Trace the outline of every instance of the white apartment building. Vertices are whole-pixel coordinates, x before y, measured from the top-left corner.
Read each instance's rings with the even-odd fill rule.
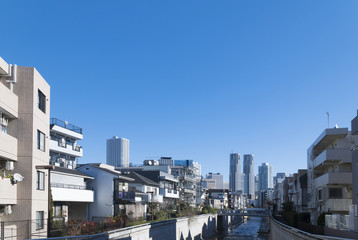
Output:
[[[34,67],[21,67],[14,65],[10,65],[0,58],[0,173],[2,177],[0,179],[0,221],[4,226],[4,235],[0,238],[11,239],[21,239],[34,237],[39,238],[47,236],[47,220],[49,215],[48,200],[48,170],[41,166],[48,165],[49,153],[49,130],[50,108],[50,86]]]
[[[50,121],[50,164],[58,167],[62,167],[75,170],[78,158],[83,157],[83,151],[82,147],[78,143],[78,141],[83,139],[82,128],[76,126],[67,122],[56,118],[51,118]]]
[[[125,138],[119,138],[116,136],[112,138],[107,140],[107,152],[106,163],[115,167],[129,167],[129,140]]]
[[[344,229],[348,228],[349,216],[349,207],[352,203],[352,144],[358,142],[358,135],[351,135],[347,128],[335,128],[331,129],[325,129],[321,135],[315,140],[307,152],[307,169],[308,191],[309,200],[308,201],[308,207],[310,210],[312,224],[317,224],[318,216],[323,212],[329,212],[333,215],[326,217],[326,226],[333,228]]]
[[[68,219],[75,220],[82,220],[88,218],[88,209],[89,203],[92,203],[94,198],[94,192],[86,185],[94,178],[76,170],[75,169],[79,158],[83,156],[83,152],[82,148],[78,143],[78,141],[83,139],[82,128],[76,126],[67,122],[54,118],[50,118],[50,165],[54,165],[53,169],[50,171],[51,193],[52,193],[54,218],[58,220],[64,220],[66,223]]]

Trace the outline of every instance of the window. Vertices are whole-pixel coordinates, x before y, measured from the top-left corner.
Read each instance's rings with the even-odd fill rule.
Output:
[[[46,97],[39,89],[38,91],[38,107],[42,112],[46,113]]]
[[[329,188],[329,198],[337,199],[341,199],[342,197],[342,188]]]
[[[45,177],[44,172],[37,171],[37,178],[36,189],[39,190],[44,190],[44,183]]]
[[[322,200],[322,191],[320,188],[318,191],[318,200]]]
[[[44,211],[37,211],[36,214],[36,230],[43,229],[44,227]]]
[[[37,148],[42,151],[45,151],[45,134],[38,130],[37,133]]]

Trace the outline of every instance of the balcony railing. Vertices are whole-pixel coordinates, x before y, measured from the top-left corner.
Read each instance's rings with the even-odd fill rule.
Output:
[[[65,128],[78,133],[81,134],[82,134],[82,128],[76,126],[68,123],[66,122],[55,118],[51,118],[50,120],[50,124],[53,125],[57,125],[61,127]]]
[[[129,191],[130,192],[120,191],[114,191],[114,201],[118,202],[127,203],[134,203],[135,201],[135,192]]]
[[[86,186],[80,185],[67,184],[61,183],[51,183],[51,187],[60,188],[74,189],[83,190],[94,190],[91,188]]]

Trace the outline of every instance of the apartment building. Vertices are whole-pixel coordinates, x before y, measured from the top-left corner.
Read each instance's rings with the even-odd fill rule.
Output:
[[[350,143],[352,143],[351,151],[352,149],[352,193],[352,204],[350,207],[350,230],[358,232],[358,142],[356,141]],[[354,136],[358,136],[358,112],[357,110],[357,115],[351,122],[351,134]]]
[[[352,135],[347,128],[333,128],[331,129],[325,129],[322,133],[313,143],[307,151],[307,170],[308,192],[309,199],[308,206],[311,212],[311,224],[317,224],[317,220],[320,214],[324,212],[332,213],[328,218],[326,215],[326,226],[332,228],[347,229],[349,224],[349,207],[352,203],[352,144],[358,142],[358,135]]]
[[[94,191],[88,187],[88,182],[92,181],[94,178],[76,170],[75,169],[79,158],[83,156],[83,149],[78,143],[78,141],[83,139],[82,128],[79,127],[65,121],[55,118],[50,118],[50,165],[54,165],[50,172],[50,180],[53,203],[53,208],[54,218],[58,220],[63,220],[67,223],[68,219],[76,220],[80,220],[88,218],[88,211],[89,203],[92,203],[94,198]]]
[[[41,166],[48,165],[49,153],[49,130],[50,108],[50,86],[34,67],[22,67],[8,64],[0,57],[0,173],[2,176],[0,179],[0,222],[4,222],[4,237],[7,239],[21,239],[34,237],[39,238],[47,236],[47,220],[49,215],[48,206],[48,170]]]

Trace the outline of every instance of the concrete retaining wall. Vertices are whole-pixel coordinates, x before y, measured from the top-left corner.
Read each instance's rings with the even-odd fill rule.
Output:
[[[341,238],[325,236],[312,234],[305,232],[302,231],[292,227],[288,226],[277,221],[271,217],[270,220],[270,235],[269,233],[270,238],[268,239],[279,240],[306,240],[310,239],[327,240],[339,239],[343,240],[348,238]]]
[[[181,218],[170,220],[164,221],[145,224],[121,229],[116,230],[108,232],[108,239],[133,240],[155,239],[156,240],[178,240],[193,239],[197,240],[212,236],[216,234],[217,220],[217,214],[207,214],[205,215],[201,215],[188,218]]]

